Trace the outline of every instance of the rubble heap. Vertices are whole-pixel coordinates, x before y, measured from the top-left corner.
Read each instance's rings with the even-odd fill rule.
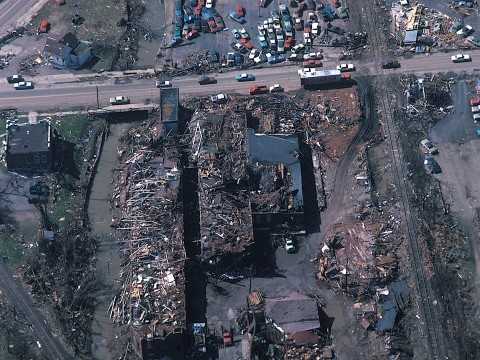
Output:
[[[245,185],[247,180],[246,131],[246,120],[244,116],[231,112],[218,115],[210,113],[196,112],[189,126],[192,148],[191,159],[197,163],[198,169],[201,244],[203,258],[210,258],[220,252],[225,253],[241,253],[253,243],[252,222],[249,197]]]
[[[120,292],[113,300],[109,310],[111,318],[118,323],[131,325],[140,338],[163,337],[169,334],[182,333],[185,327],[185,284],[184,265],[186,256],[183,241],[183,219],[177,195],[179,184],[179,172],[177,168],[178,154],[171,148],[167,151],[165,147],[151,146],[137,143],[137,149],[130,153],[124,152],[122,169],[114,196],[121,208],[121,215],[115,225],[122,235],[124,242],[123,252],[124,258],[121,275],[123,285]],[[130,141],[126,149],[137,140],[132,140],[142,136],[150,141],[152,145],[158,142],[156,128],[146,128],[150,130],[144,133],[138,132],[134,129],[126,136]]]

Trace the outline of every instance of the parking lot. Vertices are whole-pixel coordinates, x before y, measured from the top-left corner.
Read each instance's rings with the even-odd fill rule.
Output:
[[[234,52],[233,45],[242,41],[239,36],[236,40],[231,31],[245,29],[254,48],[262,51],[262,63],[267,61],[266,53],[270,53],[275,56],[276,50],[286,58],[291,54],[287,49],[287,41],[288,34],[285,30],[279,6],[282,2],[278,0],[272,0],[266,8],[260,8],[256,2],[242,2],[234,3],[224,0],[219,0],[213,4],[215,9],[222,18],[225,24],[225,29],[214,33],[200,32],[198,36],[188,40],[183,35],[181,43],[172,48],[161,50],[159,56],[159,64],[170,63],[174,66],[185,66],[201,52],[207,50],[211,53],[218,53],[221,59],[229,53]],[[311,28],[311,34],[316,34],[311,45],[311,51],[323,50],[323,57],[330,60],[337,59],[344,49],[340,47],[324,46],[342,36],[330,31],[325,31],[327,25],[322,16],[322,12],[312,10],[314,2],[305,2],[306,6],[302,16],[302,24],[307,24],[310,16],[310,24],[318,23]],[[274,11],[278,13],[283,29],[282,35],[285,43],[285,51],[281,51],[278,45],[284,42],[277,39],[270,49],[262,49],[259,39],[259,32],[258,25],[263,25],[265,20],[272,22]],[[296,8],[289,8],[291,19],[293,37],[296,44],[305,44],[303,26],[295,25],[295,19],[298,14]],[[173,25],[173,12],[170,6],[165,6],[165,35],[163,41],[164,45],[170,43]],[[245,23],[241,24],[232,19],[229,14],[235,11],[237,4],[245,9]],[[332,30],[343,34],[349,27],[348,20],[332,20]],[[248,56],[250,51],[246,49],[242,51],[245,57],[245,62],[249,62]],[[270,44],[271,36],[265,36],[266,42]],[[254,63],[252,58],[249,63]],[[301,56],[298,60],[304,60]]]

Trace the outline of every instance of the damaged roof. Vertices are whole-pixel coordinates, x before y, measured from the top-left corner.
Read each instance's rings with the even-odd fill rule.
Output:
[[[320,324],[318,308],[316,301],[308,297],[298,293],[293,293],[284,298],[266,299],[265,314],[287,333],[292,334],[320,328]]]
[[[296,207],[303,206],[303,197],[302,184],[301,167],[299,157],[300,152],[298,138],[296,135],[276,135],[256,134],[253,129],[248,129],[248,155],[250,163],[263,162],[276,164],[283,163],[288,169],[292,177],[292,191],[295,192],[294,201]]]

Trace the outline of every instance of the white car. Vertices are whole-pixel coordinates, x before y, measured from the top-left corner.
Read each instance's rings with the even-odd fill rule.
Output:
[[[213,6],[213,0],[206,0],[205,7],[208,8],[212,8]]]
[[[339,70],[341,72],[348,72],[355,71],[355,66],[352,64],[348,64],[344,63],[337,66],[337,70]]]
[[[282,92],[284,91],[283,87],[280,86],[280,84],[273,84],[273,85],[269,87],[270,94],[271,93]]]
[[[255,64],[259,64],[264,62],[266,61],[265,57],[260,54],[253,59]]]
[[[227,96],[225,94],[221,93],[220,94],[214,95],[210,97],[210,100],[215,103],[221,103],[226,102],[227,98]]]
[[[130,103],[130,99],[124,96],[115,96],[117,97],[110,98],[109,101],[111,105],[123,105],[128,104]]]
[[[240,32],[236,29],[232,29],[231,32],[235,39],[239,40],[241,37]]]
[[[301,60],[301,57],[300,59],[299,54],[293,53],[291,53],[288,58],[289,61],[297,61]]]
[[[426,154],[431,155],[438,154],[438,150],[429,139],[424,139],[420,142],[423,152]]]
[[[320,29],[319,24],[318,22],[314,22],[313,21],[311,30],[313,35],[318,35]]]
[[[451,61],[455,63],[470,62],[472,59],[470,55],[466,54],[458,53],[460,54],[458,54],[451,56]]]
[[[298,44],[296,45],[295,45],[292,49],[293,52],[297,53],[303,51],[305,49],[305,45],[303,44]]]
[[[254,60],[259,54],[259,50],[255,49],[252,49],[249,54],[249,58],[250,60]]]
[[[240,30],[240,34],[241,38],[249,39],[250,37],[247,31],[243,28]]]
[[[296,252],[296,248],[293,240],[291,239],[287,239],[285,245],[285,249],[287,252],[288,253],[294,253]]]
[[[472,106],[471,109],[472,113],[475,114],[480,113],[480,105],[476,106]]]
[[[159,88],[168,88],[172,87],[172,83],[169,81],[158,81],[158,79],[155,83],[156,87]]]

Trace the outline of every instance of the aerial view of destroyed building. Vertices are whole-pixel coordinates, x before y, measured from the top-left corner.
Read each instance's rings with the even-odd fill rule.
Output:
[[[0,0],[0,313],[0,360],[334,360],[480,360],[480,0]]]

